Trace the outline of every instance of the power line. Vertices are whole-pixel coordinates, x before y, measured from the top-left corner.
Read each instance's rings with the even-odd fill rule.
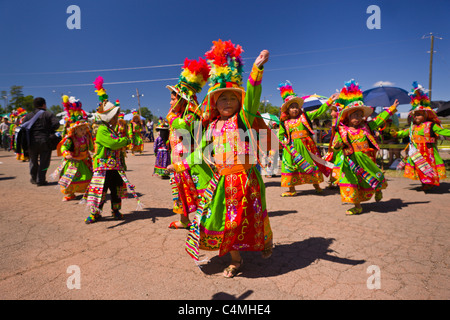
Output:
[[[177,77],[175,78],[156,79],[142,80],[123,81],[119,82],[106,82],[103,84],[108,85],[124,84],[141,83],[150,82],[165,81],[178,80],[179,78]],[[92,86],[93,84],[94,83],[90,83],[86,84],[79,84],[59,85],[54,85],[34,86],[22,86],[25,88],[46,88],[67,87],[75,87],[88,86]]]
[[[307,65],[299,66],[292,66],[281,68],[277,68],[271,69],[269,68],[265,69],[265,72],[280,71],[282,70],[299,69],[324,66],[331,65],[336,65],[349,63],[369,61],[374,61],[378,60],[391,59],[395,57],[395,56],[390,55],[385,57],[378,57],[371,59],[354,59],[345,61],[333,62],[318,64]],[[139,83],[166,81],[178,80],[180,78],[176,77],[176,78],[153,79],[143,80],[133,80],[127,81],[113,82],[103,83],[107,85],[128,84]],[[54,85],[32,86],[22,86],[25,88],[50,88],[67,87],[71,87],[92,86],[92,83],[86,83],[88,84]],[[243,72],[244,74],[249,72]]]
[[[176,67],[182,66],[184,64],[168,64],[164,65],[158,65],[148,66],[134,67],[118,68],[100,69],[84,70],[66,71],[44,72],[20,73],[0,73],[0,76],[17,76],[40,75],[63,74],[84,73],[103,72],[124,71],[128,70],[151,69],[157,68]],[[397,40],[357,45],[343,47],[323,49],[312,50],[296,52],[275,54],[271,54],[271,57],[279,57],[296,55],[309,54],[314,53],[327,52],[339,50],[345,50],[365,47],[372,46],[376,46],[397,43],[404,42],[408,42],[412,40],[417,40],[420,38],[408,38],[410,39]],[[254,59],[257,57],[247,57],[242,60]]]
[[[170,67],[181,66],[184,64],[171,64],[167,65],[161,65],[151,66],[135,67],[121,68],[107,69],[85,70],[72,71],[50,72],[28,73],[4,73],[0,74],[1,75],[10,75],[8,76],[17,75],[40,75],[61,74],[86,73],[101,72],[121,71],[128,70],[148,69],[155,68],[159,68]]]

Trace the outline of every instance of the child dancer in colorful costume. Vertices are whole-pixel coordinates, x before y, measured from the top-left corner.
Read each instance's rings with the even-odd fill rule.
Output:
[[[335,101],[330,108],[331,112],[332,122],[330,142],[329,143],[328,152],[324,155],[323,159],[328,162],[334,164],[329,181],[329,187],[335,187],[335,185],[339,179],[340,165],[343,159],[343,154],[342,150],[335,151],[332,146],[336,138],[337,122],[339,118],[339,114],[341,110],[341,105]]]
[[[87,121],[87,115],[83,109],[81,102],[73,97],[69,97],[65,94],[63,97],[63,104],[66,114],[65,121],[69,124],[67,133],[59,144],[57,149],[58,155],[62,155],[63,158],[61,164],[52,175],[52,178],[58,177],[61,191],[65,196],[62,201],[75,200],[75,193],[85,193],[90,183],[93,173],[92,159],[90,153],[94,151],[94,146],[92,137],[90,133]]]
[[[142,124],[140,114],[135,110],[132,111],[133,117],[128,128],[128,135],[131,139],[131,143],[129,147],[132,153],[132,155],[135,155],[135,152],[140,152],[138,153],[142,154],[144,146],[144,145],[141,132],[142,132]]]
[[[120,113],[118,117],[117,125],[115,130],[120,138],[129,138],[128,127],[126,120],[124,120],[124,114]],[[127,169],[125,159],[127,156],[127,148],[128,146],[121,148],[121,157],[125,160],[123,161],[123,165],[125,172]],[[115,106],[120,108],[120,104],[119,100],[116,100]]]
[[[170,108],[167,118],[170,129],[169,138],[172,164],[168,166],[170,171],[175,171],[171,180],[172,190],[174,198],[174,212],[181,215],[179,221],[175,221],[170,224],[168,228],[187,228],[190,221],[189,215],[196,212],[199,200],[204,188],[209,180],[204,167],[198,166],[188,171],[182,162],[184,158],[194,150],[194,125],[200,123],[201,117],[201,109],[199,106],[196,95],[201,92],[208,79],[210,69],[206,61],[200,57],[199,60],[190,60],[186,58],[184,63],[183,70],[179,77],[179,82],[174,86],[166,86],[171,92]]]
[[[340,165],[339,184],[342,202],[353,203],[355,207],[346,211],[347,215],[359,214],[362,213],[362,208],[360,203],[371,199],[374,194],[377,202],[382,199],[382,189],[385,189],[387,185],[384,175],[380,169],[376,164],[376,153],[379,148],[372,131],[383,125],[390,116],[396,112],[396,108],[398,104],[397,99],[394,103],[388,110],[382,112],[371,121],[364,120],[373,113],[373,108],[363,105],[363,95],[358,84],[353,79],[347,82],[341,91],[337,102],[344,106],[340,114],[338,122],[338,128],[335,139],[332,146],[336,152],[342,149],[344,158]]]
[[[412,119],[410,128],[397,132],[393,131],[392,134],[399,138],[404,138],[409,136],[410,140],[408,147],[408,157],[406,161],[404,176],[411,179],[421,181],[423,191],[428,191],[434,186],[439,186],[439,180],[446,177],[445,165],[436,147],[436,137],[439,135],[450,136],[450,130],[442,128],[441,124],[434,110],[430,108],[430,101],[428,96],[423,87],[414,81],[412,93],[410,93],[412,108],[409,115]]]
[[[95,115],[99,125],[97,132],[95,143],[95,153],[93,160],[94,173],[86,196],[91,215],[85,221],[87,224],[95,222],[100,218],[103,206],[106,200],[106,195],[108,188],[111,193],[111,204],[112,214],[115,219],[123,219],[123,215],[120,213],[121,205],[121,199],[126,197],[127,186],[138,201],[138,206],[142,205],[134,189],[134,185],[130,184],[124,170],[124,158],[121,149],[129,144],[130,140],[126,137],[120,138],[114,128],[116,127],[120,108],[108,101],[108,96],[103,86],[103,77],[98,77],[94,83],[100,102],[100,104]]]
[[[160,133],[159,134],[154,143],[154,153],[156,157],[154,171],[154,175],[160,176],[162,179],[166,179],[170,178],[167,168],[171,162],[170,152],[169,133],[169,128],[168,124],[161,120],[156,127],[156,131]]]
[[[260,101],[263,66],[268,60],[269,52],[264,49],[256,59],[247,82],[247,93],[242,87],[242,74],[243,68],[241,56],[242,48],[234,45],[229,41],[223,42],[219,40],[213,42],[213,48],[205,54],[211,65],[210,79],[211,85],[206,98],[204,121],[207,127],[201,143],[204,157],[212,160],[216,170],[204,195],[204,215],[197,214],[193,222],[186,244],[187,252],[198,261],[198,249],[209,250],[218,250],[221,257],[230,251],[231,263],[224,271],[224,277],[234,277],[244,264],[239,251],[260,251],[265,259],[272,255],[272,233],[266,207],[265,186],[259,172],[256,168],[256,162],[249,159],[252,155],[256,161],[257,143],[252,127]],[[191,165],[198,162],[194,160],[198,153],[194,152],[189,159]],[[212,145],[207,144],[212,140]]]
[[[305,171],[305,167],[298,165],[294,163],[294,157],[287,148],[283,149],[282,165],[281,170],[281,186],[290,188],[287,192],[282,193],[281,197],[296,196],[295,186],[302,184],[313,184],[317,193],[323,192],[318,183],[323,182],[323,173],[328,173],[326,167],[320,163],[321,157],[320,152],[315,143],[312,137],[314,133],[310,120],[316,119],[321,115],[326,112],[338,95],[334,94],[321,107],[314,111],[305,112],[302,108],[304,101],[294,93],[290,82],[288,81],[279,85],[280,94],[283,100],[283,104],[281,108],[280,125],[280,129],[278,134],[280,141],[284,141],[288,145],[293,145],[295,150],[300,154],[309,165],[315,167],[311,170]]]
[[[18,127],[22,124],[24,119],[27,112],[26,110],[20,107],[15,111],[12,112],[18,116],[12,124],[10,128],[10,134],[13,148],[16,153],[16,159],[23,162],[29,161],[28,150],[22,146],[21,139],[18,139]]]

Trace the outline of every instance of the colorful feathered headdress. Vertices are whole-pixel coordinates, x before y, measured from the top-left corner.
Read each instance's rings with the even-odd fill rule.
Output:
[[[21,107],[17,108],[18,117],[20,118],[26,115],[27,113],[27,111]]]
[[[416,81],[412,83],[413,88],[409,95],[411,99],[410,103],[412,107],[409,114],[413,114],[416,111],[423,111],[427,112],[428,119],[440,124],[440,120],[439,120],[435,111],[431,107],[431,102],[428,95],[427,91]]]
[[[175,92],[178,96],[188,102],[188,106],[186,110],[190,110],[200,116],[201,112],[198,106],[197,94],[201,92],[202,89],[208,80],[209,76],[210,69],[205,59],[200,58],[197,60],[190,60],[186,58],[177,84],[173,86],[168,85],[166,86],[171,92]]]
[[[62,102],[66,115],[64,120],[71,130],[82,125],[87,125],[87,116],[86,112],[82,109],[82,105],[81,101],[72,96],[70,98],[66,95],[62,95]],[[73,131],[69,131],[69,135],[70,133]]]
[[[14,110],[10,113],[9,120],[13,123],[18,119],[20,119],[20,122],[22,122],[23,118],[27,113],[27,111],[21,107],[18,107],[18,108]]]
[[[295,102],[299,104],[299,108],[302,108],[304,101],[302,98],[297,96],[294,91],[292,87],[292,85],[290,81],[286,80],[287,81],[283,82],[278,85],[278,89],[280,92],[281,97],[283,101],[283,105],[281,107],[281,113],[287,115],[287,111],[290,105]],[[283,117],[281,118],[285,118],[287,117]]]
[[[218,111],[214,108],[215,104],[215,101],[222,92],[226,90],[235,92],[242,104],[245,94],[245,90],[242,86],[243,80],[243,61],[241,55],[243,52],[242,46],[233,44],[231,40],[225,41],[219,40],[217,41],[212,41],[213,45],[210,50],[205,53],[205,57],[207,60],[211,69],[209,75],[209,85],[210,87],[202,107],[203,111],[202,117],[205,125],[210,121],[218,116]]]
[[[345,82],[344,86],[341,90],[337,100],[335,101],[345,106],[346,106],[355,101],[362,101],[363,99],[363,94],[358,83],[353,79],[349,81]]]
[[[63,102],[62,102],[64,109],[66,113],[65,121],[67,122],[74,123],[80,120],[87,120],[87,116],[86,112],[82,109],[82,105],[81,101],[72,96],[72,97],[69,98],[69,96],[65,95],[62,98]]]
[[[103,77],[100,76],[95,79],[94,84],[95,88],[96,88],[95,92],[96,92],[99,98],[99,101],[102,102],[106,100],[108,100],[108,96],[106,93],[106,91],[103,86],[104,81]]]
[[[243,51],[241,45],[235,45],[230,41],[223,41],[220,39],[217,41],[213,41],[213,46],[205,55],[211,67],[210,78],[210,84],[211,88],[209,89],[208,94],[219,89],[232,88],[243,90],[242,85],[243,62],[241,56]]]
[[[342,111],[340,114],[341,119],[343,119],[350,113],[354,111],[359,110],[363,111],[364,117],[368,117],[373,113],[373,109],[369,106],[365,106],[363,100],[363,93],[360,88],[359,84],[353,79],[349,81],[345,82],[344,86],[341,90],[338,98],[335,103],[342,105]]]
[[[431,106],[431,103],[428,94],[422,86],[416,81],[414,81],[412,85],[413,87],[412,91],[409,94],[411,100],[410,104],[412,105],[412,110],[414,110],[419,107],[426,108]]]
[[[98,108],[97,107],[96,117],[102,121],[109,122],[116,114],[120,109],[120,107],[115,105],[108,100],[108,96],[103,86],[104,81],[102,77],[98,76],[93,83],[96,89],[95,91],[99,98],[100,104]]]

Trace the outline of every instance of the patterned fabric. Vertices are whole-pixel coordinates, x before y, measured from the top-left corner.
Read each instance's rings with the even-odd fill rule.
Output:
[[[412,124],[410,128],[397,132],[397,138],[404,138],[409,136],[412,143],[409,147],[411,151],[414,147],[416,151],[411,153],[406,160],[404,176],[414,180],[419,180],[424,184],[439,186],[441,178],[446,178],[446,174],[445,165],[436,147],[436,135],[450,136],[450,130],[443,128],[439,125],[430,121],[427,121],[418,125]]]
[[[187,243],[187,251],[193,254],[195,259],[196,250],[194,245],[197,240],[200,250],[219,250],[219,255],[222,256],[231,250],[250,251],[261,251],[272,241],[272,233],[267,213],[265,191],[265,186],[260,174],[256,169],[254,165],[241,160],[249,157],[255,152],[256,143],[242,141],[235,130],[240,128],[238,122],[248,127],[252,126],[256,110],[259,105],[261,90],[261,85],[253,87],[251,81],[248,81],[244,103],[245,109],[241,108],[240,112],[226,120],[221,131],[216,129],[217,121],[211,122],[203,136],[201,147],[204,152],[207,147],[212,147],[213,150],[208,150],[208,154],[213,154],[209,160],[214,162],[216,170],[217,183],[214,183],[215,188],[206,188],[203,194],[203,199],[210,197],[211,200],[199,206],[203,212],[198,227],[191,232]],[[192,153],[190,157],[185,160],[185,166],[193,170],[198,166],[197,153]],[[192,240],[193,245],[188,241]]]
[[[163,141],[163,139],[159,136],[155,139],[154,146],[154,152],[156,155],[155,165],[154,170],[154,174],[160,176],[168,176],[167,170],[167,166],[169,165],[171,161],[170,152],[167,143]]]
[[[134,122],[130,122],[128,134],[131,140],[131,144],[129,145],[129,149],[133,152],[142,152],[144,148],[144,144],[141,133],[142,129],[141,125]]]
[[[290,151],[284,149],[283,153],[281,171],[281,187],[292,187],[303,184],[318,184],[323,182],[323,173],[329,175],[329,169],[326,169],[323,165],[316,162],[309,153],[311,153],[321,158],[320,152],[311,136],[313,131],[304,114],[296,119],[289,119],[284,121],[284,127],[280,126],[279,137],[280,140],[287,140],[290,144]],[[317,110],[312,112],[308,112],[308,119],[315,119],[328,110],[328,104],[324,104]]]
[[[358,128],[354,128],[348,127],[341,123],[332,144],[333,149],[337,142],[344,143],[344,150],[340,149],[342,159],[339,164],[339,171],[337,184],[339,185],[342,202],[351,203],[356,203],[356,204],[370,200],[376,192],[386,188],[387,184],[383,173],[379,167],[375,163],[376,146],[373,146],[372,139],[373,135],[367,132],[375,129],[383,124],[392,114],[388,111],[383,111],[378,117],[371,121],[364,123]],[[351,149],[351,151],[344,151],[347,149]]]
[[[63,158],[60,165],[51,176],[53,178],[59,178],[58,184],[60,185],[62,193],[68,195],[76,193],[85,193],[92,177],[93,168],[92,159],[88,151],[93,151],[93,141],[91,136],[89,133],[86,137],[66,136],[61,142],[61,147],[60,151],[64,157],[69,155],[74,159],[68,160]]]
[[[121,149],[127,145],[129,140],[128,138],[120,138],[115,131],[105,125],[100,125],[97,132],[96,145],[96,152],[94,156],[94,172],[89,187],[84,197],[87,201],[87,204],[90,208],[91,214],[96,214],[101,211],[106,193],[104,189],[105,187],[105,180],[107,171],[117,171],[123,182],[118,188],[117,193],[119,198],[125,198],[126,196],[127,187],[138,202],[138,208],[141,207],[141,203],[135,191],[135,186],[130,183],[125,173]],[[118,208],[119,204],[113,204],[113,209]]]

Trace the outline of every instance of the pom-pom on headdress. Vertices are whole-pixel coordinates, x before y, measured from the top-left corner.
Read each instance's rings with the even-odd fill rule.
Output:
[[[297,96],[294,91],[292,87],[292,85],[290,81],[286,80],[286,81],[279,84],[278,89],[280,92],[281,97],[283,101],[283,105],[281,107],[281,113],[287,115],[287,111],[290,105],[295,102],[299,104],[299,108],[302,108],[304,101],[302,98]],[[283,117],[281,118],[285,118],[287,117]]]
[[[100,76],[95,79],[94,84],[95,88],[96,88],[95,92],[96,92],[99,98],[99,101],[102,102],[106,100],[108,100],[108,94],[107,96],[106,91],[103,87],[104,80],[103,77]]]
[[[440,120],[439,120],[435,111],[431,107],[431,102],[428,95],[427,91],[415,80],[412,85],[413,87],[412,91],[409,94],[411,101],[410,103],[412,107],[410,111],[410,115],[413,115],[417,111],[425,111],[429,120],[433,121],[440,124]]]
[[[72,96],[70,98],[66,95],[65,95],[61,98],[63,98],[63,102],[64,110],[66,111],[66,115],[65,120],[67,122],[74,123],[80,120],[87,120],[87,116],[86,112],[82,109],[82,105],[81,101]]]
[[[65,94],[62,98],[62,102],[64,109],[66,113],[65,119],[64,119],[66,123],[70,125],[70,130],[82,125],[87,125],[87,116],[86,112],[82,109],[82,105],[81,101],[72,96],[70,97]]]
[[[363,94],[358,83],[354,79],[350,79],[352,80],[346,82],[340,92],[338,99],[336,100],[336,104],[342,105],[342,111],[340,114],[342,121],[346,117],[351,113],[355,111],[359,110],[363,111],[363,116],[366,117],[370,116],[373,112],[372,108],[364,105],[363,98]]]
[[[115,105],[108,100],[108,96],[103,86],[104,81],[102,77],[98,76],[93,83],[96,89],[95,91],[99,98],[100,104],[95,115],[100,120],[105,122],[109,122],[116,114],[120,109],[120,107]]]

